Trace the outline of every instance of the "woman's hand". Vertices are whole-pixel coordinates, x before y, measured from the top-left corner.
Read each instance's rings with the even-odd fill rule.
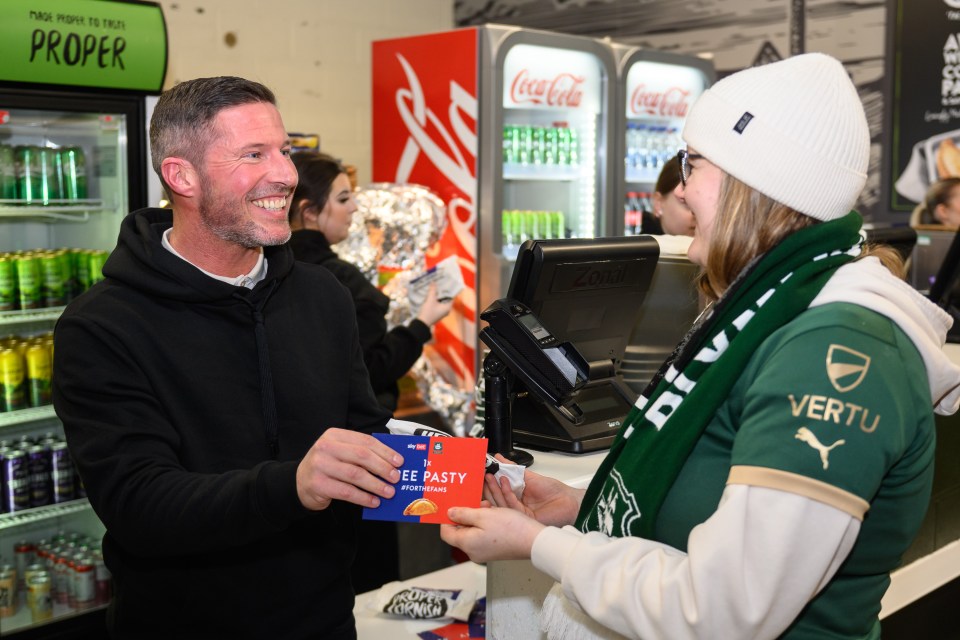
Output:
[[[503,560],[526,559],[530,557],[534,539],[545,527],[522,513],[507,508],[479,508],[453,507],[448,510],[448,517],[457,525],[440,525],[440,535],[442,540],[462,550],[475,562],[487,562],[493,560]]]
[[[440,300],[437,296],[436,284],[432,282],[429,286],[426,297],[417,315],[417,319],[421,320],[427,326],[431,327],[451,312],[453,304],[453,299]]]
[[[504,507],[518,511],[545,525],[560,526],[572,524],[576,519],[585,491],[571,487],[558,480],[526,470],[524,474],[524,489],[522,500],[518,500],[511,487],[509,480],[504,477],[497,484],[497,479],[491,474],[486,474],[483,496],[494,507]],[[511,462],[498,453],[496,458],[503,462]]]

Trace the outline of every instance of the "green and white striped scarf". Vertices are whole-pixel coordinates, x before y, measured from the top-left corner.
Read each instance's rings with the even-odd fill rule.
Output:
[[[861,218],[854,210],[842,218],[810,226],[787,237],[766,254],[750,264],[715,305],[709,317],[693,329],[661,367],[629,413],[608,454],[587,489],[576,524],[581,531],[599,531],[613,537],[636,536],[651,538],[661,505],[694,446],[759,345],[776,330],[804,311],[836,270],[859,254]]]

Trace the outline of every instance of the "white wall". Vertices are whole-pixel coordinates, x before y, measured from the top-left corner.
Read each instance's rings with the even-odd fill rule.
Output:
[[[371,43],[376,40],[453,29],[453,0],[159,0],[168,26],[169,56],[165,88],[190,78],[220,75],[235,75],[262,82],[275,92],[287,131],[319,134],[322,149],[358,167],[360,184],[371,181]]]

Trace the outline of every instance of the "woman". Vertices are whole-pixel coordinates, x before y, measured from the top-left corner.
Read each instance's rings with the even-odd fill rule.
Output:
[[[289,216],[292,233],[290,244],[297,260],[319,264],[331,271],[350,291],[354,300],[359,337],[372,387],[381,405],[392,411],[396,409],[399,393],[397,381],[407,373],[420,356],[424,345],[431,339],[431,327],[450,312],[453,301],[439,301],[432,286],[415,319],[405,326],[397,326],[387,332],[386,317],[390,299],[369,282],[356,266],[338,258],[332,247],[348,237],[352,216],[357,209],[350,180],[340,163],[324,153],[301,152],[291,156],[299,174],[299,182],[294,194]],[[369,591],[400,577],[398,532],[395,522],[361,521],[358,531],[358,554],[350,571],[356,593]]]
[[[351,292],[356,308],[360,340],[373,388],[381,404],[391,411],[396,409],[399,392],[397,381],[410,370],[422,353],[423,346],[432,338],[431,327],[450,312],[453,302],[438,300],[433,288],[429,292],[415,319],[405,326],[399,326],[387,331],[386,317],[390,299],[366,279],[356,266],[338,258],[331,247],[348,238],[353,213],[357,210],[349,177],[338,161],[328,155],[314,152],[299,152],[292,156],[300,177],[289,213],[290,225],[293,232],[290,243],[297,260],[323,265],[335,275]]]
[[[960,176],[941,180],[931,185],[927,191],[923,202],[916,207],[911,216],[910,226],[927,225],[940,225],[952,228],[960,228]]]
[[[586,493],[528,471],[521,503],[508,488],[487,481],[487,497],[496,508],[449,510],[455,525],[442,527],[441,537],[478,560],[530,557],[535,566],[559,581],[545,602],[540,624],[551,638],[632,637],[645,638],[879,638],[878,611],[890,575],[921,524],[931,489],[934,442],[934,412],[952,414],[960,403],[960,371],[940,351],[950,319],[887,269],[899,266],[892,250],[860,249],[860,216],[851,210],[865,183],[870,151],[869,131],[860,99],[841,63],[823,54],[809,54],[732,74],[703,93],[685,123],[679,196],[693,212],[697,224],[688,257],[703,268],[699,288],[714,303],[641,395]]]
[[[680,167],[678,161],[671,161],[665,163],[658,177],[652,197],[653,215],[659,222],[664,234],[679,236],[690,236],[694,234],[695,223],[692,212],[675,192],[676,188],[680,183]]]

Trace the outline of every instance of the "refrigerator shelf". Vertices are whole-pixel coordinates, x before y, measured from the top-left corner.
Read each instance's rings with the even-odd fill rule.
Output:
[[[53,616],[48,620],[40,622],[34,622],[30,608],[26,603],[26,593],[21,590],[18,611],[11,617],[3,619],[3,630],[5,634],[27,629],[40,627],[45,624],[73,617],[97,610],[107,608],[107,603],[84,609],[78,609],[59,602],[53,602]]]
[[[0,413],[0,431],[5,427],[36,422],[43,420],[56,419],[56,414],[53,405],[42,406],[24,409],[4,413]]]
[[[0,311],[0,326],[4,326],[40,322],[54,321],[60,316],[64,309],[63,305],[56,307],[46,307],[41,309],[27,310]]]
[[[28,509],[12,513],[0,514],[0,531],[11,528],[66,516],[91,509],[87,498],[81,498],[67,502]]]
[[[503,172],[503,179],[508,180],[543,181],[572,181],[577,180],[580,176],[580,169],[578,166],[556,167],[543,168],[532,165],[524,166],[518,166],[504,165]]]
[[[24,205],[22,200],[8,199],[0,199],[0,219],[37,219],[47,221],[85,222],[89,220],[92,213],[97,213],[112,210],[111,206],[105,205],[104,201],[96,199],[84,200],[51,200],[50,204],[42,206]]]

